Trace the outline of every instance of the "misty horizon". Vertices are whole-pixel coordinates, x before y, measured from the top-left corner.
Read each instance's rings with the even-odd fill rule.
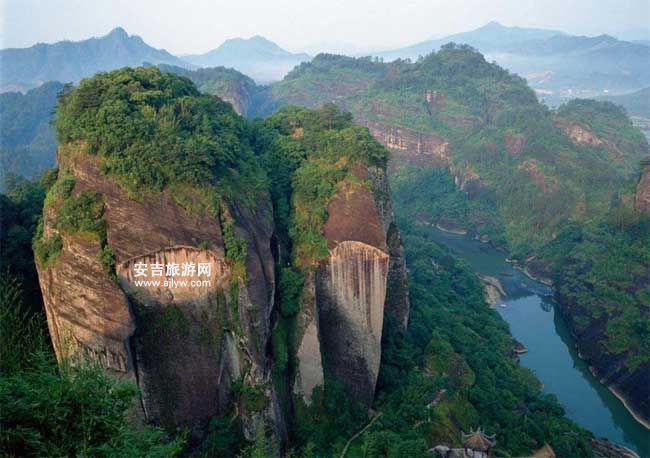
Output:
[[[557,31],[573,35],[594,36],[605,34],[624,40],[650,39],[650,5],[642,1],[602,2],[595,11],[589,1],[578,1],[573,6],[578,18],[581,10],[587,9],[591,18],[603,19],[577,22],[547,14],[543,10],[554,10],[560,2],[553,0],[546,1],[543,8],[538,4],[505,0],[489,7],[479,0],[468,2],[467,11],[457,11],[457,5],[446,5],[442,2],[426,3],[414,0],[385,16],[376,7],[359,10],[359,4],[347,5],[348,15],[343,19],[336,8],[325,8],[319,15],[317,6],[311,9],[300,6],[304,11],[296,11],[294,19],[283,15],[272,22],[273,14],[264,14],[265,5],[256,5],[248,11],[239,11],[233,6],[200,6],[181,12],[176,11],[175,5],[151,6],[158,14],[144,17],[145,11],[139,11],[145,2],[132,6],[133,12],[117,5],[112,6],[103,1],[94,4],[95,14],[84,14],[85,5],[75,0],[60,0],[52,4],[27,6],[31,1],[19,3],[13,0],[4,2],[1,14],[3,25],[0,40],[1,48],[25,48],[40,43],[54,43],[60,41],[75,41],[104,36],[116,28],[123,28],[128,34],[141,37],[147,44],[179,56],[208,52],[230,39],[261,36],[292,52],[306,52],[310,54],[325,52],[356,54],[373,51],[383,51],[477,29],[491,22],[497,22],[506,27],[536,28]],[[224,19],[204,26],[198,25],[211,16],[210,12]],[[187,24],[185,34],[171,33],[169,29]],[[262,19],[256,24],[245,20],[252,12]],[[34,28],[35,19],[50,26]],[[65,27],[54,27],[61,21],[65,21]],[[336,19],[335,24],[329,21],[330,14]],[[277,11],[286,11],[283,7],[277,5]]]

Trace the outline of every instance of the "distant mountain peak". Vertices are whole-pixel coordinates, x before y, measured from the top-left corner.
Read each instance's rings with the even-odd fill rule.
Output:
[[[291,54],[282,48],[274,42],[260,35],[255,35],[249,38],[244,38],[238,37],[225,40],[216,50],[221,50],[229,48],[240,48],[243,50],[255,49],[284,54]]]
[[[495,20],[492,20],[481,27],[481,29],[492,28],[508,28],[499,22]]]
[[[615,42],[622,41],[608,34],[602,34],[595,37],[595,38],[600,41]]]
[[[185,61],[204,68],[221,66],[235,69],[246,74],[259,82],[265,83],[282,79],[282,77],[297,65],[310,59],[307,54],[296,54],[282,48],[274,42],[260,35],[255,35],[248,38],[239,37],[227,39],[216,48],[199,55],[190,55],[182,57]]]
[[[546,39],[556,36],[566,35],[560,31],[548,29],[530,28],[511,26],[506,26],[495,20],[493,20],[478,28],[465,32],[458,33],[440,38],[428,40],[403,48],[376,53],[377,56],[392,58],[415,58],[426,55],[443,45],[450,42],[461,44],[468,44],[484,53],[517,43],[533,40]]]
[[[111,30],[107,35],[108,36],[113,37],[124,38],[128,38],[129,36],[125,29],[119,26]]]
[[[270,40],[260,35],[255,35],[251,37],[247,40],[254,41],[260,41],[268,43],[272,43],[275,44]]]

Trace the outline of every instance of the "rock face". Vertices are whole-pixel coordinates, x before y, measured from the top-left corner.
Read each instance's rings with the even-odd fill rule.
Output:
[[[453,167],[450,167],[450,171],[454,177],[454,181],[458,189],[466,193],[470,199],[474,198],[481,190],[481,185],[480,176],[472,170],[460,171],[462,170],[457,170]]]
[[[97,192],[103,200],[107,245],[114,254],[116,279],[112,278],[98,258],[100,242],[80,234],[60,233],[64,246],[56,260],[39,268],[39,277],[54,347],[58,357],[77,356],[97,361],[112,373],[137,380],[141,390],[145,417],[158,423],[189,428],[198,435],[213,415],[227,413],[238,402],[231,384],[238,379],[257,390],[262,398],[272,399],[268,357],[264,350],[270,334],[269,326],[275,282],[273,257],[271,253],[272,215],[268,196],[260,195],[254,210],[230,204],[220,218],[206,214],[192,214],[179,205],[168,192],[142,195],[135,199],[101,172],[99,159],[84,152],[83,145],[66,145],[59,150],[60,175],[65,172],[76,178],[72,197],[85,190]],[[226,221],[231,221],[231,231],[246,243],[245,275],[235,274],[226,254],[223,228]],[[261,415],[273,417],[271,401],[254,413],[239,407],[245,427]],[[44,236],[48,237],[55,233],[56,205],[45,207]]]
[[[39,268],[39,280],[43,296],[48,325],[54,349],[59,359],[67,357],[75,358],[79,357],[97,362],[114,375],[135,378],[134,364],[129,340],[135,329],[135,321],[124,293],[105,273],[102,264],[97,258],[100,247],[98,241],[79,237],[63,238],[63,247],[55,266],[45,269]]]
[[[623,353],[616,354],[609,351],[601,341],[602,336],[607,332],[607,320],[603,317],[592,322],[588,327],[582,326],[577,322],[576,317],[586,314],[584,308],[574,299],[562,294],[562,288],[567,288],[561,277],[556,285],[556,296],[560,305],[558,309],[569,325],[577,341],[581,358],[588,362],[591,372],[617,396],[636,419],[647,427],[650,425],[650,388],[647,383],[650,364],[646,361],[639,364],[634,368],[628,367],[625,361],[627,355]]]
[[[354,172],[359,180],[368,184],[346,183],[340,187],[328,207],[328,219],[323,229],[329,247],[329,256],[320,262],[313,273],[306,279],[298,328],[297,351],[298,368],[294,385],[294,393],[301,395],[304,401],[309,402],[313,387],[324,384],[324,373],[330,374],[345,386],[355,399],[368,406],[372,402],[381,358],[381,339],[385,324],[384,317],[398,329],[405,329],[409,311],[409,304],[404,259],[399,234],[394,223],[385,173],[382,169],[358,167]]]
[[[381,355],[381,344],[389,258],[386,252],[375,247],[358,241],[343,241],[330,251],[329,259],[319,267],[316,284],[322,345],[325,350],[323,354],[325,369],[343,383],[354,397],[368,406],[372,401]]]
[[[441,108],[445,108],[447,104],[447,96],[443,92],[436,90],[426,90],[425,93],[425,99],[428,105],[431,110],[435,110]]]
[[[438,167],[446,167],[454,177],[456,184],[460,190],[465,192],[471,199],[481,192],[481,185],[480,176],[472,170],[461,170],[452,165],[452,152],[448,141],[438,135],[419,132],[415,130],[396,126],[389,124],[357,117],[356,122],[367,127],[372,135],[382,144],[392,152],[388,167],[388,174],[396,172],[402,166],[406,164],[412,166],[429,168]],[[436,91],[429,91],[425,94],[426,100],[430,99],[436,103],[442,100],[446,101],[446,96]]]
[[[496,277],[478,274],[479,279],[481,280],[484,286],[484,293],[486,301],[489,305],[496,305],[502,298],[506,296],[505,290],[500,280]]]
[[[224,89],[217,95],[219,96],[231,104],[237,113],[243,116],[247,116],[249,111],[252,99],[249,89],[243,81],[228,81],[224,83]]]
[[[626,157],[632,153],[639,158],[647,154],[648,149],[646,142],[634,142],[618,136],[612,135],[612,130],[604,130],[598,134],[588,127],[577,122],[561,118],[556,118],[554,122],[555,127],[561,129],[571,140],[574,144],[605,148],[613,160],[622,163],[626,161]],[[636,163],[628,165],[628,171],[633,172]]]
[[[618,457],[619,458],[637,458],[640,456],[633,451],[623,446],[611,442],[606,439],[591,439],[590,443],[593,449],[595,457],[600,458]]]
[[[378,141],[391,150],[392,154],[388,172],[396,171],[400,164],[405,163],[418,166],[448,165],[450,161],[450,152],[449,143],[442,138],[434,134],[426,134],[410,129],[357,117],[356,122],[367,127],[371,133]]]
[[[504,135],[504,143],[506,150],[510,155],[515,156],[520,155],[522,151],[525,144],[525,138],[523,135],[511,132],[506,132]]]
[[[324,376],[319,332],[320,328],[319,315],[316,302],[314,273],[310,273],[305,279],[301,300],[301,312],[298,317],[296,340],[299,344],[295,354],[298,364],[294,382],[293,393],[301,397],[308,404],[310,403],[313,389],[324,384]]]
[[[560,118],[557,118],[554,123],[556,127],[564,131],[565,133],[574,143],[579,144],[593,146],[600,146],[604,144],[604,141],[588,128],[579,123]]]
[[[635,208],[637,212],[644,213],[650,213],[650,166],[646,166],[637,184],[635,198]]]
[[[551,177],[547,177],[540,169],[538,161],[534,159],[526,159],[519,167],[526,172],[534,183],[538,186],[541,191],[545,193],[550,193],[556,191],[558,187],[558,185],[555,179]]]

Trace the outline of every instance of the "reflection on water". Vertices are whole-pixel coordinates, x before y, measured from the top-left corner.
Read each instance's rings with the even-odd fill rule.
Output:
[[[591,374],[586,363],[578,357],[572,337],[565,322],[555,310],[551,288],[530,279],[505,261],[505,255],[489,246],[464,236],[446,233],[433,228],[430,233],[432,239],[447,246],[455,253],[468,262],[473,269],[479,273],[499,278],[507,294],[502,302],[507,307],[497,307],[498,312],[509,324],[512,335],[527,348],[528,352],[520,356],[521,365],[531,369],[544,385],[544,391],[555,395],[566,410],[566,415],[596,435],[627,446],[645,457],[650,456],[650,432],[634,419],[617,398]]]

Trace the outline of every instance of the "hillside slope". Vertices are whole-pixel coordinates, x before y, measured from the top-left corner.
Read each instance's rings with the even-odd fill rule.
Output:
[[[637,116],[645,118],[650,118],[650,87],[645,88],[631,93],[612,96],[602,96],[598,97],[598,100],[608,101],[623,106],[630,116]]]
[[[56,147],[53,130],[50,125],[57,94],[63,89],[64,85],[57,82],[49,82],[24,94],[13,92],[0,94],[0,117],[2,121],[0,128],[0,190],[3,186],[3,178],[6,173],[11,173],[28,178],[36,177],[46,169],[55,165],[55,151]]]

